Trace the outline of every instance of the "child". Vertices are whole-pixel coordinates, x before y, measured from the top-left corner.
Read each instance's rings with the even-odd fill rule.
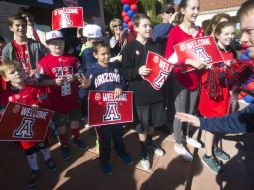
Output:
[[[82,45],[81,51],[80,56],[81,54],[81,60],[83,71],[84,74],[87,70],[88,69],[94,66],[97,61],[95,57],[93,55],[93,44],[94,42],[102,37],[101,28],[100,26],[93,24],[87,24],[83,29],[83,35],[85,38],[86,43]],[[79,96],[81,100],[81,104],[82,116],[84,116],[86,120],[87,114],[87,104],[88,90],[86,89],[81,88],[79,91]]]
[[[87,78],[91,78],[86,85],[87,88],[91,83],[90,89],[112,91],[114,91],[114,96],[117,97],[121,95],[124,87],[124,82],[119,72],[118,65],[117,63],[109,63],[110,57],[110,49],[109,44],[103,41],[94,42],[93,56],[99,61],[94,65],[94,67],[87,70],[86,74],[85,74]],[[109,162],[110,155],[111,149],[111,136],[112,136],[116,153],[121,160],[128,165],[131,165],[133,162],[132,158],[129,155],[125,150],[124,142],[122,138],[123,134],[123,129],[121,125],[117,124],[113,124],[109,125],[105,125],[97,127],[96,128],[97,133],[99,138],[99,151],[101,166],[103,171],[106,175],[110,175],[112,172],[112,168]],[[101,84],[96,84],[96,80],[100,79],[106,74],[117,74],[118,77],[114,77],[110,78]]]
[[[180,112],[193,113],[196,108],[196,102],[199,94],[200,78],[199,69],[203,69],[204,65],[201,61],[198,61],[190,59],[182,60],[176,65],[179,65],[174,70],[175,79],[173,88],[175,101],[174,103],[176,112]],[[179,5],[179,12],[176,23],[181,23],[171,29],[168,38],[165,55],[167,59],[174,53],[174,45],[195,38],[205,36],[202,28],[195,26],[195,22],[199,12],[200,0],[182,0]],[[183,145],[182,136],[182,122],[174,118],[173,127],[175,139],[176,143],[174,147],[175,151],[186,161],[192,161],[193,157],[192,156]],[[186,138],[187,143],[197,148],[201,148],[201,144],[196,140],[192,138]],[[195,70],[186,73],[182,73],[181,69],[181,65],[186,65],[190,65],[196,68]]]
[[[19,63],[15,63],[12,61],[7,61],[4,65],[0,65],[0,73],[3,78],[6,82],[10,82],[10,84],[6,90],[0,94],[0,105],[5,107],[8,103],[10,101],[23,104],[32,106],[35,111],[37,106],[44,107],[45,94],[41,93],[39,89],[26,86],[24,81],[25,77],[24,71]],[[43,155],[45,162],[46,166],[48,167],[49,171],[56,171],[56,163],[52,160],[51,155],[49,149],[49,144],[47,136],[43,143],[38,142],[28,141],[21,141],[20,143],[23,150],[27,158],[28,163],[31,171],[28,181],[28,186],[31,187],[36,185],[39,181],[38,175],[39,173],[39,169],[37,159],[37,151],[40,150]]]
[[[38,68],[37,68],[39,76],[39,84],[43,86],[48,86],[48,92],[50,104],[50,109],[54,110],[55,112],[52,120],[55,125],[59,140],[61,144],[61,155],[64,160],[67,160],[71,158],[70,150],[68,144],[66,129],[67,124],[70,123],[70,127],[72,132],[73,138],[73,144],[81,150],[85,150],[89,147],[80,139],[80,121],[81,117],[80,104],[78,95],[79,85],[75,75],[78,71],[80,65],[78,61],[75,57],[70,55],[64,54],[64,47],[65,43],[61,32],[57,31],[52,31],[46,34],[46,42],[51,53],[47,55],[40,60]]]
[[[162,48],[159,43],[154,42],[150,40],[152,32],[152,26],[150,18],[148,16],[140,14],[135,16],[133,20],[134,25],[134,29],[137,33],[136,41],[134,39],[131,43],[127,44],[123,50],[123,55],[122,70],[125,78],[128,82],[130,90],[134,91],[134,103],[136,111],[136,130],[138,134],[141,147],[140,155],[141,157],[140,162],[142,169],[148,170],[150,166],[148,151],[150,149],[155,155],[160,156],[164,156],[164,151],[160,148],[156,146],[152,143],[152,138],[153,132],[155,127],[159,127],[164,125],[166,119],[165,114],[163,92],[153,89],[149,82],[146,81],[141,77],[149,74],[151,70],[145,67],[145,63],[148,51],[151,51],[162,55]]]
[[[214,81],[219,76],[223,76],[222,74],[229,61],[237,57],[237,55],[230,45],[234,38],[234,34],[235,30],[233,25],[230,23],[225,21],[218,24],[215,29],[214,34],[219,49],[226,63],[221,63],[213,65],[212,70],[217,73],[216,78],[212,77],[208,77],[211,76],[211,70],[204,70],[202,76],[202,86],[200,96],[199,107],[199,113],[205,117],[212,117],[216,116],[220,117],[224,116],[228,114],[230,109],[230,89],[226,83],[225,78],[220,77],[217,83]],[[213,172],[217,173],[221,172],[221,166],[219,162],[212,156],[216,156],[220,160],[226,161],[229,160],[229,156],[215,145],[213,145],[214,137],[214,133],[206,131],[205,134],[205,154],[202,158],[202,162],[210,168]],[[218,84],[215,89],[220,89],[221,95],[218,94],[218,97],[211,96],[209,92],[209,87],[211,82],[215,83]],[[216,90],[210,89],[214,92]]]
[[[14,39],[5,46],[2,52],[2,61],[3,63],[7,61],[8,60],[15,60],[19,61],[22,65],[24,70],[25,70],[26,76],[28,76],[32,77],[39,61],[42,57],[46,55],[47,51],[47,50],[41,43],[28,38],[27,37],[26,35],[27,31],[27,21],[22,17],[18,15],[15,15],[8,18],[10,31],[11,30],[12,31],[14,35]]]

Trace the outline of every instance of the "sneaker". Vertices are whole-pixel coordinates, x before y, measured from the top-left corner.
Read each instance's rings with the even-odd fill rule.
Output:
[[[52,158],[49,158],[46,162],[45,160],[45,164],[50,172],[52,172],[56,171],[57,167],[55,162],[54,162]]]
[[[219,163],[215,160],[213,156],[212,156],[209,158],[208,158],[204,155],[201,160],[202,160],[202,161],[210,170],[216,174],[222,173],[221,167]]]
[[[71,157],[71,153],[69,148],[67,147],[69,146],[64,145],[66,146],[62,146],[61,149],[61,155],[62,157],[65,161],[70,159]]]
[[[73,143],[75,147],[79,148],[79,150],[87,150],[88,148],[88,147],[82,140],[78,139],[79,140],[73,139]]]
[[[230,158],[230,156],[222,150],[217,147],[214,147],[213,150],[213,152],[216,157],[217,158],[222,161],[228,161]]]
[[[31,170],[28,181],[28,187],[32,187],[36,186],[39,182],[39,170]]]
[[[163,156],[165,153],[163,149],[153,144],[149,145],[148,146],[149,151],[150,151],[156,156]]]
[[[101,167],[103,172],[105,175],[111,175],[112,173],[112,166],[108,163],[104,163],[104,165],[103,163]]]
[[[183,147],[179,147],[175,144],[174,148],[175,152],[177,152],[184,160],[188,161],[192,161],[193,160],[193,156],[187,151],[185,147],[181,146]]]
[[[150,165],[149,156],[145,156],[147,157],[141,157],[140,164],[143,169],[147,171],[148,170],[150,169]]]
[[[133,164],[133,160],[129,154],[125,154],[122,156],[118,158],[123,161],[126,165],[130,165],[129,166]]]
[[[202,146],[200,142],[199,142],[195,139],[191,138],[187,138],[186,140],[187,144],[195,148],[196,148],[200,149]]]

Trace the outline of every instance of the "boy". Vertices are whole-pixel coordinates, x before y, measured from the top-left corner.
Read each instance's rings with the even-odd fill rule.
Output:
[[[32,77],[34,73],[36,67],[39,61],[42,57],[46,55],[47,51],[47,50],[41,43],[28,38],[27,37],[26,35],[27,31],[27,21],[22,17],[18,15],[15,15],[8,18],[10,31],[12,31],[14,35],[14,39],[5,46],[2,52],[2,61],[3,63],[7,61],[8,60],[15,60],[19,61],[22,65],[26,75]]]
[[[34,14],[33,16],[32,12],[30,8],[23,7],[20,7],[18,10],[18,14],[24,18],[26,19],[27,23],[27,34],[26,32],[27,37],[39,42],[40,42],[45,46],[47,46],[45,40],[46,42],[46,32],[47,32],[51,31],[50,27],[45,25],[38,25],[35,21]]]
[[[26,86],[24,81],[25,77],[24,71],[21,65],[12,61],[7,61],[6,63],[0,66],[0,73],[3,78],[6,82],[10,82],[10,85],[8,85],[6,90],[0,94],[0,107],[5,107],[8,103],[10,101],[23,104],[32,106],[35,111],[39,106],[44,107],[45,98],[46,96],[39,89]],[[31,171],[28,181],[28,186],[31,187],[36,185],[39,181],[38,175],[39,173],[39,169],[37,159],[37,153],[39,149],[43,155],[45,162],[46,166],[48,167],[49,171],[56,171],[56,163],[52,160],[49,149],[49,143],[47,137],[46,137],[45,141],[41,143],[37,142],[29,141],[21,141],[20,143],[23,150],[25,154]]]
[[[64,160],[67,160],[71,158],[70,150],[68,146],[68,143],[66,131],[66,127],[70,122],[70,127],[72,132],[73,138],[73,144],[81,150],[85,150],[89,147],[80,139],[80,121],[81,117],[80,104],[78,96],[79,84],[76,80],[76,75],[80,66],[79,62],[75,57],[70,55],[64,54],[64,48],[65,44],[63,36],[60,31],[52,31],[46,34],[46,42],[51,53],[42,58],[39,63],[37,70],[39,76],[38,83],[43,86],[48,86],[48,92],[50,104],[50,109],[56,112],[55,113],[52,120],[55,125],[59,140],[61,144],[61,155]]]
[[[91,78],[85,84],[85,85],[81,83],[83,87],[91,87],[88,89],[103,90],[110,91],[114,91],[114,96],[117,97],[121,95],[124,87],[124,82],[119,72],[118,65],[117,63],[109,63],[110,57],[110,48],[109,44],[104,41],[98,41],[94,42],[94,46],[93,53],[94,57],[99,61],[94,65],[94,67],[87,70],[86,74],[85,74],[87,78]],[[111,136],[112,136],[116,153],[121,160],[128,165],[131,165],[133,162],[132,158],[129,155],[125,150],[124,142],[122,138],[123,134],[123,129],[121,125],[115,124],[106,125],[95,127],[99,138],[99,151],[101,166],[103,171],[106,175],[110,175],[112,172],[112,168],[109,162],[110,155],[111,149]],[[96,81],[106,75],[104,74],[110,75],[110,74],[118,76],[110,78],[107,80],[103,80],[105,81],[97,85]]]
[[[81,60],[83,71],[84,74],[87,70],[88,69],[94,66],[97,61],[95,57],[93,55],[93,44],[94,42],[102,37],[101,28],[100,26],[93,24],[87,24],[83,29],[83,35],[85,38],[86,43],[82,45],[80,56],[81,56]],[[86,120],[87,114],[87,106],[88,90],[86,89],[82,89],[82,87],[79,91],[79,95],[81,100],[81,104],[82,114],[85,118]]]
[[[127,44],[123,51],[123,55],[122,70],[125,78],[128,82],[130,90],[134,91],[134,103],[136,110],[136,130],[138,134],[141,147],[141,159],[140,163],[142,168],[146,170],[150,169],[150,164],[149,159],[148,150],[150,150],[157,156],[164,156],[164,151],[160,148],[156,146],[152,143],[152,138],[154,127],[158,127],[164,125],[166,120],[165,115],[165,111],[163,103],[164,100],[162,91],[158,91],[152,88],[150,84],[141,77],[150,74],[150,69],[146,68],[145,63],[148,51],[151,51],[162,55],[162,50],[161,45],[151,40],[150,41],[152,30],[150,17],[140,14],[142,15],[136,15],[133,20],[134,24],[134,29],[137,33],[136,41],[134,39],[131,43]]]

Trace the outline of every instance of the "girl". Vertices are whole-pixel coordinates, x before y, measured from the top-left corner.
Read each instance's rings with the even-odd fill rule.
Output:
[[[228,22],[220,22],[217,26],[214,32],[218,47],[219,48],[225,62],[213,65],[211,70],[204,70],[202,76],[202,85],[200,97],[199,107],[200,114],[206,117],[220,116],[228,115],[230,106],[230,97],[229,88],[226,84],[224,78],[220,79],[219,80],[220,73],[222,73],[225,67],[230,66],[230,60],[236,58],[236,52],[231,48],[230,44],[234,38],[234,34],[235,30],[233,25]],[[203,163],[207,165],[213,172],[217,173],[221,172],[221,167],[218,161],[214,160],[213,153],[219,160],[229,160],[229,156],[224,152],[218,148],[213,146],[214,133],[209,132],[205,132],[205,154],[202,159]],[[217,83],[216,87],[212,89],[210,87],[212,86],[211,83],[216,83],[216,78],[219,79]],[[211,90],[214,92],[217,91],[217,94],[210,94]]]
[[[214,32],[217,25],[221,22],[225,21],[229,21],[230,19],[230,15],[229,15],[225,13],[221,13],[214,15],[210,21],[206,29],[205,30],[205,35],[210,36],[208,35],[214,36]]]
[[[196,105],[196,102],[199,90],[200,80],[200,75],[198,69],[204,68],[204,64],[200,61],[189,59],[179,61],[178,66],[174,70],[175,79],[176,79],[174,83],[175,109],[176,112],[182,112],[193,113]],[[191,39],[204,36],[203,30],[199,27],[195,26],[194,22],[195,22],[199,12],[200,0],[182,0],[179,5],[178,15],[176,23],[181,23],[177,25],[170,31],[165,54],[165,57],[168,58],[172,55],[174,51],[173,47],[177,44]],[[182,156],[184,160],[190,161],[193,159],[192,155],[185,148],[182,143],[182,124],[178,119],[174,119],[173,123],[173,127],[176,143],[174,148],[176,152]],[[197,69],[186,73],[181,72],[181,65],[190,65]],[[187,143],[199,148],[201,147],[201,144],[195,140],[191,138],[187,138]]]

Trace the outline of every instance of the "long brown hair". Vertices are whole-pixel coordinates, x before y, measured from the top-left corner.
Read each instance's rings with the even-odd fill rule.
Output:
[[[178,14],[176,16],[174,23],[178,24],[178,25],[182,23],[184,19],[184,15],[181,13],[181,9],[185,9],[187,6],[188,0],[181,0],[180,4],[178,6]]]
[[[213,16],[205,30],[205,35],[211,35],[211,34],[213,30],[213,26],[215,26],[215,29],[216,27],[221,20],[222,19],[224,18],[228,20],[229,22],[230,20],[230,15],[229,15],[225,13],[219,13],[221,14],[217,14]]]

